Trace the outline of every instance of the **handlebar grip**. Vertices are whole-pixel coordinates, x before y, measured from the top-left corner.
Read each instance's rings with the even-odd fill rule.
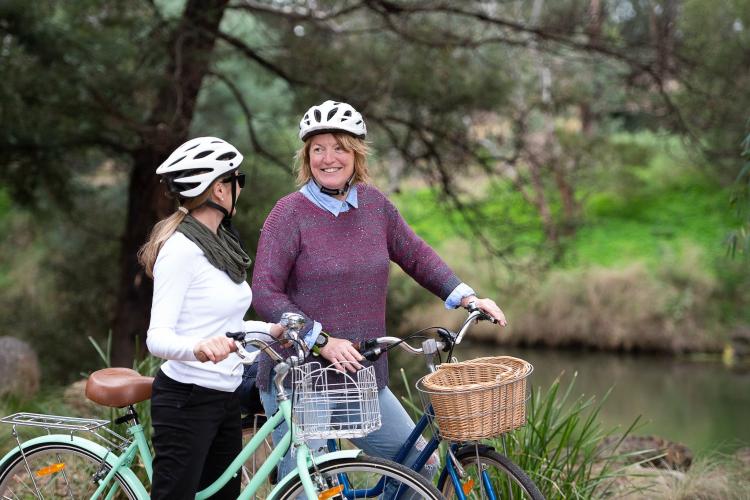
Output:
[[[361,342],[357,342],[353,343],[353,347],[366,359],[370,361],[376,361],[384,351],[378,346],[377,339],[369,339]]]
[[[498,320],[495,318],[488,315],[484,313],[482,313],[482,315],[480,319],[489,321],[494,324],[498,324]]]
[[[356,342],[352,343],[353,347],[362,354],[366,351],[374,349],[378,344],[376,339],[369,339],[360,342]]]
[[[490,316],[483,311],[479,309],[474,301],[472,301],[464,308],[471,313],[475,312],[479,312],[481,314],[477,318],[477,320],[485,320],[490,321],[495,324],[499,323],[496,319]]]
[[[377,360],[383,352],[381,348],[371,348],[373,349],[368,349],[364,351],[360,351],[360,354],[366,359],[373,362]]]

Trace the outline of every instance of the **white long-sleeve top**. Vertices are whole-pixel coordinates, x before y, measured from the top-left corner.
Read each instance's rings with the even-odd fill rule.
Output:
[[[200,248],[181,233],[175,232],[164,244],[160,250],[154,266],[154,289],[149,330],[147,336],[147,347],[153,355],[168,360],[160,367],[165,374],[176,381],[222,391],[232,392],[240,385],[242,376],[242,366],[232,371],[240,359],[233,353],[220,363],[198,362],[192,350],[198,341],[230,332],[241,331],[270,333],[271,323],[242,320],[252,301],[252,290],[247,282],[236,284],[223,272],[211,265]],[[254,337],[268,339],[267,335],[257,333]]]

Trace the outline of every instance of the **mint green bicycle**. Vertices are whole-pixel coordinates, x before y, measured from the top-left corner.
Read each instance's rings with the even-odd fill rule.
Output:
[[[422,476],[396,463],[362,454],[358,449],[314,455],[305,443],[305,439],[359,437],[381,427],[374,373],[372,368],[361,370],[343,382],[328,383],[329,368],[323,368],[312,363],[302,364],[305,353],[298,336],[302,317],[288,313],[281,319],[286,328],[285,338],[297,345],[297,355],[283,360],[264,340],[245,339],[245,333],[227,333],[236,340],[241,363],[252,363],[260,351],[266,351],[276,362],[274,380],[279,396],[279,411],[268,419],[221,476],[211,485],[197,494],[195,499],[205,499],[219,491],[231,478],[240,473],[243,465],[261,445],[276,426],[285,421],[291,429],[256,472],[238,498],[249,499],[256,495],[291,445],[298,467],[279,481],[266,497],[273,500],[306,497],[310,500],[343,498],[340,478],[345,477],[365,490],[383,480],[396,485],[395,494],[388,498],[415,498],[442,499],[442,495]],[[101,405],[126,410],[116,423],[127,423],[129,438],[119,435],[109,427],[110,421],[65,416],[19,413],[0,419],[4,423],[12,425],[17,445],[0,460],[0,499],[65,498],[76,499],[149,499],[148,489],[152,476],[152,455],[134,405],[150,398],[152,379],[127,368],[108,368],[93,373],[88,380],[86,392],[88,398]],[[22,442],[19,430],[24,427],[44,428],[47,434]],[[293,381],[291,395],[283,382],[291,372]],[[245,349],[248,344],[257,347],[258,351],[249,354]],[[135,472],[143,468],[140,478]]]

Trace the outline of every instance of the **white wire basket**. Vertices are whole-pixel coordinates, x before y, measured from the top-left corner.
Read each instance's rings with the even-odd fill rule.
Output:
[[[344,373],[332,367],[323,367],[317,362],[311,362],[295,368],[293,375],[293,419],[298,437],[305,439],[353,438],[365,436],[381,427],[381,421],[375,372],[372,366],[360,370],[355,373]]]

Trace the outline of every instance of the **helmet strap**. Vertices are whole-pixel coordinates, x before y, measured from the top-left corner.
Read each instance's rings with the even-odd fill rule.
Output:
[[[228,212],[224,207],[210,199],[204,202],[203,205],[213,208],[221,212],[224,216],[222,222],[223,225],[231,224],[231,219],[234,212],[236,202],[237,192],[236,187],[237,181],[234,177],[231,182],[231,201],[232,199],[231,207]]]
[[[224,215],[224,219],[229,218],[231,218],[230,213],[222,206],[215,202],[211,200],[208,200],[203,203],[204,206],[207,206],[219,211]]]
[[[209,199],[202,204],[209,207],[210,207],[221,212],[224,216],[221,222],[221,225],[234,236],[243,250],[246,251],[245,245],[241,238],[239,233],[232,223],[232,214],[234,212],[237,194],[236,184],[236,180],[233,180],[231,189],[232,201],[231,210],[227,211],[223,206]]]
[[[343,188],[339,189],[334,189],[328,188],[317,182],[317,181],[313,176],[313,181],[319,188],[321,192],[330,196],[344,195],[348,192],[351,186],[354,176],[353,174],[348,180]]]

